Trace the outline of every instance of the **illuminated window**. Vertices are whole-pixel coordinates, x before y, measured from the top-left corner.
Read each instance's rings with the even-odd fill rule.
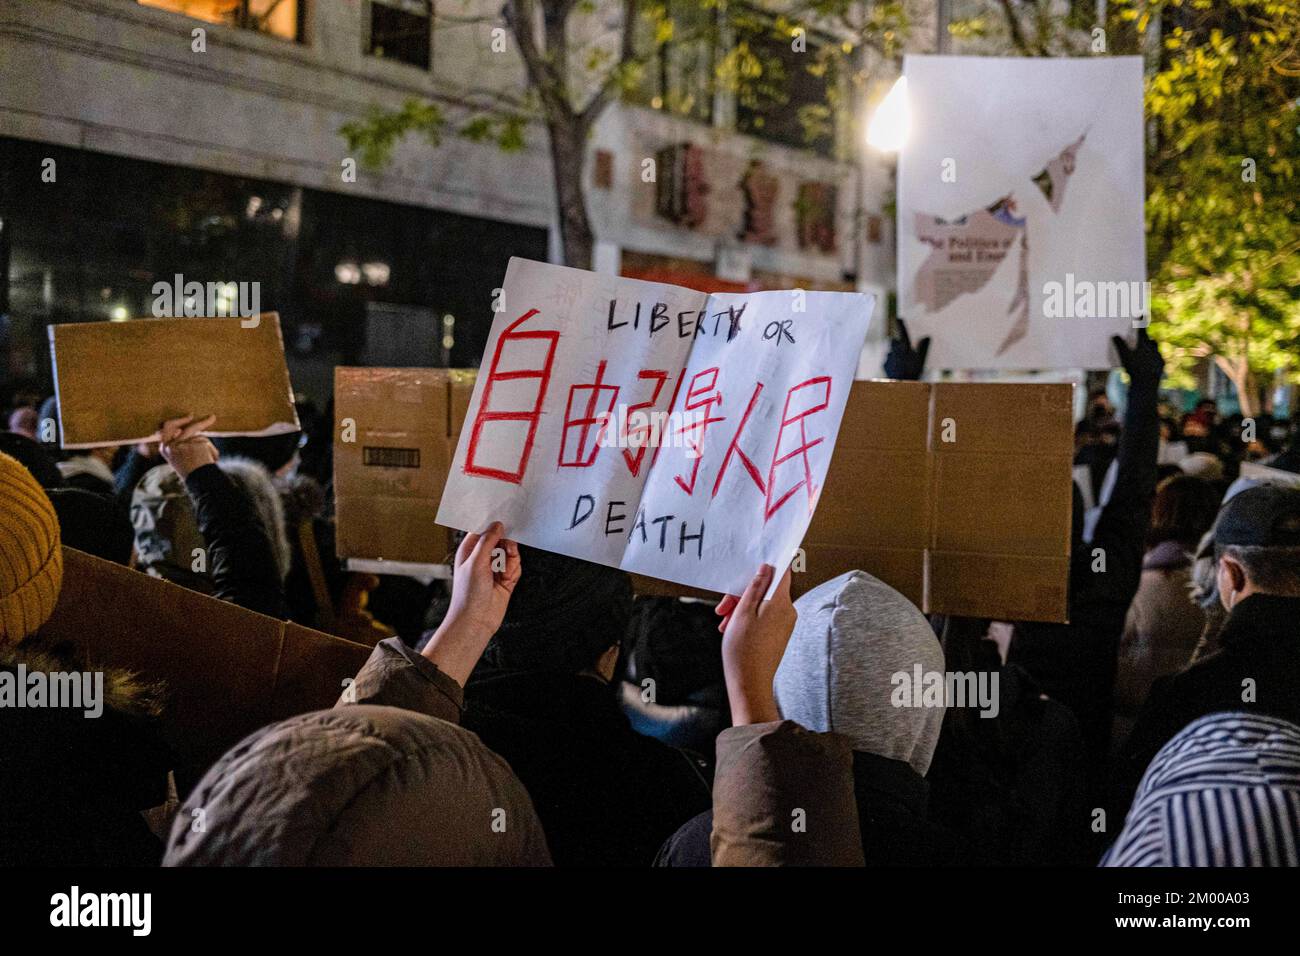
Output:
[[[164,9],[207,22],[243,28],[291,40],[301,40],[303,0],[137,0],[143,5]]]
[[[370,0],[370,24],[367,52],[378,57],[395,60],[427,70],[430,65],[431,37],[431,0]]]

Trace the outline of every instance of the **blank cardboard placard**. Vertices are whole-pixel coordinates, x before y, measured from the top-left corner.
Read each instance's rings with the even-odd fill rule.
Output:
[[[86,448],[140,442],[154,437],[162,420],[185,415],[216,415],[215,428],[206,434],[217,436],[282,434],[299,428],[277,313],[265,313],[254,318],[175,318],[51,325],[49,331],[63,448]]]
[[[272,721],[303,712],[331,707],[344,690],[344,679],[353,677],[370,655],[370,648],[288,622],[276,620],[84,553],[64,547],[64,581],[54,613],[39,632],[44,639],[75,645],[92,666],[121,668],[166,685],[162,734],[184,765],[193,769],[211,762],[246,735]]]

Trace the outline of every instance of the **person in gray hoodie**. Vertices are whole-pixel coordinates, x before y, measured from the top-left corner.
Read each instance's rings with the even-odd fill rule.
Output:
[[[852,571],[819,585],[794,602],[799,617],[772,684],[781,717],[814,732],[835,734],[852,749],[853,778],[864,857],[867,865],[935,865],[955,862],[955,848],[949,835],[927,818],[928,787],[925,776],[936,748],[946,709],[941,695],[937,703],[914,691],[918,667],[923,678],[943,679],[945,665],[941,645],[923,614],[901,594],[865,572]],[[706,812],[688,822],[667,842],[656,862],[670,866],[708,866],[712,815]]]

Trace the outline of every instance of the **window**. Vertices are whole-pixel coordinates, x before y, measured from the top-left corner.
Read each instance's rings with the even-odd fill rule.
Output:
[[[164,9],[207,22],[243,28],[295,41],[302,39],[303,0],[138,0],[142,5]]]
[[[831,98],[833,75],[830,69],[809,69],[819,62],[815,51],[825,40],[811,33],[806,38],[807,52],[796,52],[791,38],[778,35],[771,19],[756,8],[742,8],[732,13],[735,40],[761,67],[765,80],[760,80],[751,91],[742,89],[737,99],[736,128],[740,131],[773,142],[830,156],[834,150],[834,122]]]
[[[404,63],[427,70],[430,66],[431,40],[431,0],[370,0],[370,23],[367,50],[371,55]]]
[[[636,45],[645,65],[639,87],[628,95],[633,101],[707,123],[712,121],[713,109],[715,57],[718,34],[717,9],[695,0],[668,0],[664,4],[644,13],[637,26]]]

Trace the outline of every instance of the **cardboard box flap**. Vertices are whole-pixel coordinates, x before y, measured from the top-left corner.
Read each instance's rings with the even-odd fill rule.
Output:
[[[808,571],[793,578],[798,592],[849,570],[862,569],[886,581],[927,612],[1015,620],[1065,621],[1070,540],[1073,427],[1069,384],[931,383],[873,380],[854,383],[823,493],[803,546]]]
[[[53,614],[40,633],[44,638],[75,645],[92,665],[121,668],[166,685],[162,734],[185,766],[206,766],[246,735],[276,719],[333,705],[342,691],[344,679],[356,675],[372,649],[333,636],[274,619],[75,550],[64,547],[64,584]]]

